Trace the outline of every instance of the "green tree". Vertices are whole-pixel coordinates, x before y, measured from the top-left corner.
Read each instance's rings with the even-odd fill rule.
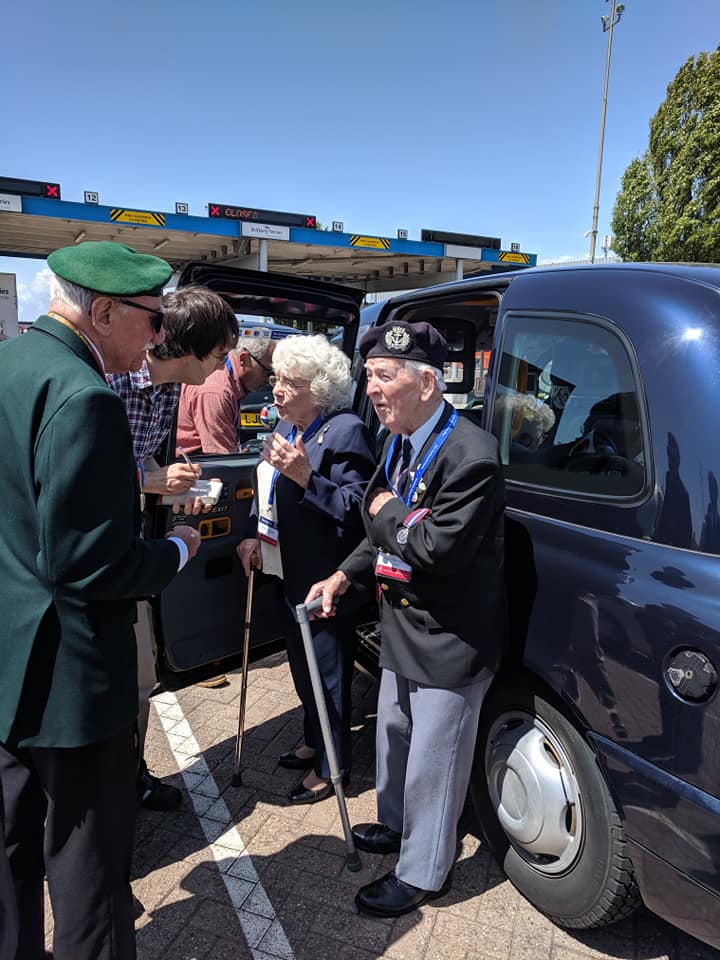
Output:
[[[643,157],[634,159],[624,172],[621,183],[621,189],[614,208],[611,228],[614,236],[613,250],[625,261],[645,261],[654,259],[657,243],[657,201],[652,170],[646,153]]]
[[[702,53],[687,60],[668,87],[666,98],[651,121],[648,150],[642,158],[636,158],[626,169],[613,213],[612,227],[615,238],[615,250],[627,260],[682,260],[700,262],[720,262],[720,47],[712,53]]]

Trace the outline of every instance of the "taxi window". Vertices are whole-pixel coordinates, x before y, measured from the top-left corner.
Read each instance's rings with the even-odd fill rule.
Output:
[[[638,390],[627,353],[622,341],[607,328],[585,321],[507,317],[497,388],[493,405],[492,430],[498,440],[507,480],[597,496],[634,497],[645,487],[645,456]]]

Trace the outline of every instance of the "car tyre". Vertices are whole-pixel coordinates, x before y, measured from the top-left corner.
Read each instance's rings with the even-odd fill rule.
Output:
[[[497,861],[511,882],[527,899],[559,926],[580,929],[607,925],[628,916],[639,906],[640,898],[618,812],[591,747],[571,720],[540,694],[522,684],[499,684],[488,698],[481,714],[470,793],[482,830]]]

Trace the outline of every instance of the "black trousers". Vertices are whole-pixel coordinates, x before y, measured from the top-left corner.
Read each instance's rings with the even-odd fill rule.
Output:
[[[351,688],[357,639],[352,618],[336,617],[329,620],[311,620],[312,634],[339,766],[342,773],[349,774],[351,766]],[[321,726],[315,702],[301,635],[299,631],[287,634],[286,643],[288,659],[295,688],[304,709],[304,739],[307,746],[316,750],[314,770],[319,777],[330,779],[329,764],[323,743]]]
[[[0,847],[0,960],[13,960],[16,956],[18,924],[16,904],[13,883],[4,843]],[[4,816],[2,792],[0,789],[0,836],[4,836]]]
[[[46,873],[54,917],[53,960],[135,960],[134,916],[130,874],[137,799],[134,727],[106,740],[78,748],[16,748],[0,743],[0,777],[5,809],[5,842],[15,889],[20,929],[16,960],[39,960],[44,957],[43,879]]]

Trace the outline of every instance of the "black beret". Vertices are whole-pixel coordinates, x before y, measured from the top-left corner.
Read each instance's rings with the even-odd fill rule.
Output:
[[[90,241],[57,249],[47,259],[48,266],[58,277],[93,291],[114,296],[127,295],[160,295],[172,274],[172,268],[165,260],[151,255],[140,254],[125,244],[107,241],[95,242]]]
[[[383,357],[412,360],[428,364],[442,371],[448,352],[447,343],[440,333],[432,325],[425,322],[409,323],[402,321],[392,321],[383,325],[372,328],[365,334],[359,346],[360,355],[365,359]]]

